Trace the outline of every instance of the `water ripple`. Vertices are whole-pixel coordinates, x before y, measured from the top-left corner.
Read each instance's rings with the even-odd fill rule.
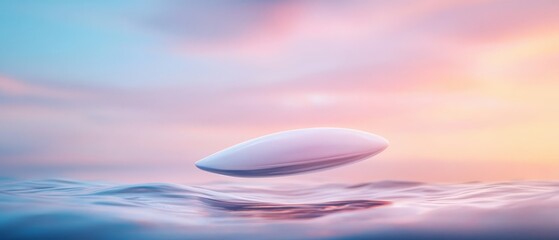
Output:
[[[236,213],[240,216],[251,217],[260,217],[270,219],[303,219],[316,218],[330,214],[346,211],[352,211],[365,209],[390,204],[388,201],[362,200],[334,201],[310,204],[284,204],[260,202],[243,202],[227,201],[205,198],[201,198],[204,203],[213,208],[229,212]]]
[[[69,236],[76,239],[88,235],[92,239],[159,239],[210,238],[245,239],[251,236],[265,236],[269,239],[360,238],[407,239],[411,238],[436,239],[452,238],[473,239],[559,239],[559,182],[530,181],[516,182],[443,184],[397,181],[383,181],[349,185],[339,184],[309,185],[258,185],[222,184],[186,185],[159,183],[120,185],[105,183],[50,179],[34,181],[0,181],[0,234],[5,239],[59,238]]]

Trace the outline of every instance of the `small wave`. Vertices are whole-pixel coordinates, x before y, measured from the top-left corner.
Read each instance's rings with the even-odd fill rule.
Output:
[[[162,183],[119,185],[105,183],[50,179],[33,181],[0,180],[0,235],[5,239],[61,238],[65,236],[89,236],[93,239],[176,239],[192,238],[197,239],[210,238],[242,239],[265,236],[269,239],[357,238],[406,239],[414,238],[433,239],[457,238],[466,239],[559,239],[559,182],[528,181],[492,183],[474,182],[455,184],[440,184],[400,181],[385,181],[348,185],[341,184],[311,185],[270,185],[208,184],[196,186]]]
[[[406,181],[381,181],[377,182],[363,183],[347,186],[346,188],[362,188],[366,187],[373,188],[402,188],[413,187],[421,185],[423,185],[424,184],[420,182]]]
[[[352,211],[365,209],[391,204],[387,201],[363,200],[333,201],[329,202],[308,204],[286,204],[259,202],[251,202],[247,201],[243,202],[227,201],[205,198],[201,198],[204,203],[213,208],[233,213],[238,213],[238,216],[251,217],[258,217],[270,219],[308,219],[321,217],[330,214],[348,211]]]
[[[135,185],[118,186],[107,189],[104,189],[94,194],[103,195],[119,195],[126,194],[124,195],[133,194],[160,194],[167,193],[165,194],[173,193],[177,193],[186,192],[186,190],[178,186],[167,184],[139,184]]]

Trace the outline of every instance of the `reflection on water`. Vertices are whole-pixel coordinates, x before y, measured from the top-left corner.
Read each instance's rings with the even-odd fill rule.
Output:
[[[392,239],[559,239],[559,182],[524,182],[437,184],[413,182],[387,181],[351,185],[333,184],[312,186],[306,185],[264,185],[214,184],[191,186],[168,184],[148,184],[126,185],[61,180],[21,181],[0,180],[0,236],[4,239],[228,239],[369,239],[373,238]]]
[[[255,217],[259,217],[271,219],[296,219],[315,218],[338,212],[364,209],[389,204],[387,201],[363,200],[357,200],[335,201],[311,204],[284,204],[276,203],[254,202],[247,202],[225,201],[213,199],[201,198],[202,201],[208,204],[208,206],[223,210],[232,214],[239,213],[238,216]]]

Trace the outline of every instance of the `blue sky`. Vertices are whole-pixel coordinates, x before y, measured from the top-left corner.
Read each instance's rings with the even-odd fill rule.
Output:
[[[559,7],[556,1],[541,0],[483,1],[286,1],[198,1],[0,1],[0,175],[19,177],[58,177],[136,181],[208,181],[222,178],[201,172],[192,165],[196,160],[239,142],[273,132],[298,128],[328,126],[354,128],[382,135],[393,144],[387,151],[373,159],[337,170],[295,177],[293,181],[327,179],[333,174],[346,181],[365,181],[377,179],[431,180],[452,181],[556,178],[559,153],[555,146],[559,108],[550,103],[557,102],[557,64],[559,60]],[[434,174],[429,170],[435,167],[445,170]]]

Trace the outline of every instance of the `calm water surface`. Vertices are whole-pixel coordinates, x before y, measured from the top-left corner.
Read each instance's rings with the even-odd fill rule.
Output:
[[[58,180],[23,181],[0,180],[0,239],[559,239],[559,182],[527,181],[488,183],[439,184],[414,182],[386,181],[349,185],[339,184],[317,185],[269,185],[211,184],[194,186],[160,183],[122,185],[94,182]]]

